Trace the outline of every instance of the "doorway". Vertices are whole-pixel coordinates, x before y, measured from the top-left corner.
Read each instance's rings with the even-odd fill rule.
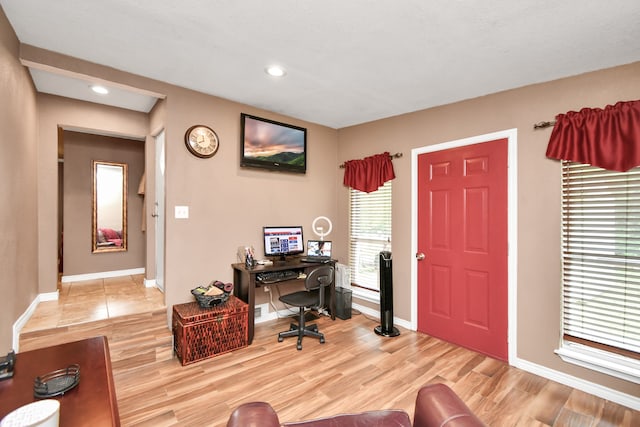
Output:
[[[412,270],[412,323],[417,330],[503,360],[515,356],[515,290],[516,170],[516,129],[415,149],[412,153],[413,179],[412,241],[416,256]]]
[[[138,275],[144,273],[146,250],[144,229],[142,225],[144,200],[137,192],[139,182],[144,175],[145,159],[145,139],[100,134],[88,131],[63,130],[60,136],[62,140],[64,165],[59,193],[62,199],[60,212],[64,239],[60,238],[61,282],[74,282],[128,275]],[[108,199],[107,204],[113,208],[98,224],[95,202],[97,176],[91,164],[97,160],[111,164],[123,164],[127,171],[126,180],[120,182],[117,194],[123,196],[120,201]],[[126,240],[128,244],[125,250],[113,251],[105,250],[97,251],[96,247],[111,249],[112,242]],[[126,196],[126,204],[122,203]]]

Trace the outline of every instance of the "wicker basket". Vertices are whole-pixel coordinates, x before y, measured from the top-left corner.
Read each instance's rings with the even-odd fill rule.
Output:
[[[226,303],[210,308],[203,308],[196,302],[173,305],[172,328],[174,336],[174,351],[181,363],[186,365],[248,346],[248,304],[231,295]]]
[[[215,280],[208,285],[197,287],[191,290],[191,294],[194,296],[201,308],[210,308],[226,302],[233,289],[233,285],[230,283],[225,284],[222,282]],[[216,295],[206,295],[212,287],[216,287],[223,292]]]

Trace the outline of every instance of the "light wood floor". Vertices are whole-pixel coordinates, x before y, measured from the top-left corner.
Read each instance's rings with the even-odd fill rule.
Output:
[[[122,426],[224,426],[231,411],[241,403],[258,400],[267,401],[276,409],[282,422],[371,409],[392,408],[404,409],[413,417],[415,395],[421,385],[440,381],[452,387],[488,426],[562,427],[567,426],[640,426],[640,413],[588,394],[508,366],[504,363],[422,334],[401,329],[401,336],[393,338],[380,337],[372,332],[378,321],[357,313],[349,320],[332,321],[325,316],[316,321],[327,339],[325,345],[312,338],[304,338],[302,351],[296,351],[294,338],[277,343],[277,332],[288,328],[288,319],[282,319],[256,325],[255,338],[251,346],[183,367],[172,354],[165,310],[156,310],[149,313],[109,319],[95,323],[95,333],[106,335],[109,341]],[[78,339],[91,334],[91,324],[67,325],[58,340]],[[53,330],[42,333],[32,329],[29,347],[36,348],[41,343],[51,343]],[[60,294],[59,309],[70,303]],[[94,295],[86,301],[101,299]]]
[[[143,284],[143,275],[138,275],[127,276],[70,283],[63,283],[58,285],[59,297],[57,301],[46,301],[39,303],[34,313],[22,330],[22,333],[107,319],[120,316],[151,311],[165,307],[163,294],[156,288],[146,288]]]

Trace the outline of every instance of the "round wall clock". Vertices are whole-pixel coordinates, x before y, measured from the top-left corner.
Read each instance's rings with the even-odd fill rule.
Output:
[[[185,134],[185,144],[189,151],[194,155],[201,158],[208,158],[213,156],[217,152],[219,145],[219,139],[216,133],[210,128],[204,125],[194,125],[187,130]]]

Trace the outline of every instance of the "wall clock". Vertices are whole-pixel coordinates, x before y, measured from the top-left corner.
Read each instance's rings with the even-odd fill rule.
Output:
[[[217,152],[219,145],[219,139],[217,135],[210,127],[203,125],[194,125],[187,130],[185,134],[185,144],[189,151],[194,155],[201,158],[208,158],[213,156]]]

